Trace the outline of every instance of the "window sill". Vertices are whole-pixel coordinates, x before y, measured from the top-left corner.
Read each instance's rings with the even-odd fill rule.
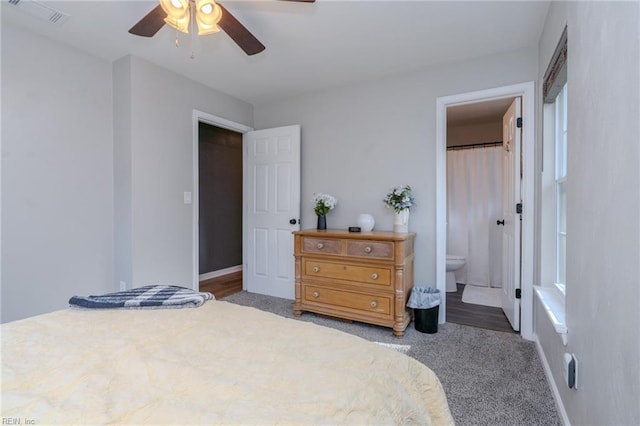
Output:
[[[564,345],[567,345],[567,330],[565,310],[565,297],[556,286],[550,287],[534,286],[534,289],[537,296],[545,310],[555,330],[560,336]]]

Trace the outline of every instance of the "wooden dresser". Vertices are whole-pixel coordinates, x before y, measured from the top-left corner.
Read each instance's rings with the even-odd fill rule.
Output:
[[[391,327],[395,336],[402,337],[411,317],[405,306],[413,286],[414,242],[415,233],[372,232],[364,233],[351,233],[340,230],[305,230],[294,232],[295,278],[295,295],[294,314],[299,317],[303,310],[351,320]]]

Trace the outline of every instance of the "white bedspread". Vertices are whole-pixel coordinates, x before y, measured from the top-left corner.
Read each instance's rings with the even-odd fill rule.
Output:
[[[292,424],[453,424],[442,385],[432,371],[408,356],[342,332],[221,301],[211,301],[196,309],[162,310],[65,310],[1,325],[2,395],[1,416],[40,424]]]

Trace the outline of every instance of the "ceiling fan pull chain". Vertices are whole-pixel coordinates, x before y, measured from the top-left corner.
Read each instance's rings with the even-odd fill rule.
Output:
[[[190,58],[193,59],[195,58],[194,49],[194,34],[192,30],[190,37]]]
[[[196,16],[195,3],[192,1],[190,1],[189,4],[191,19],[191,20],[190,49],[191,53],[190,54],[190,58],[193,59],[195,58],[194,49],[194,38],[196,27]]]

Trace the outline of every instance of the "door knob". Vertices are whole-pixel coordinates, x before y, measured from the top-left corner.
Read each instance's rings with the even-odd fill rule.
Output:
[[[289,220],[289,223],[293,225],[295,225],[297,222],[297,220],[293,218]]]
[[[496,224],[499,225],[500,225],[504,226],[505,224],[504,218],[503,220],[497,220]]]

